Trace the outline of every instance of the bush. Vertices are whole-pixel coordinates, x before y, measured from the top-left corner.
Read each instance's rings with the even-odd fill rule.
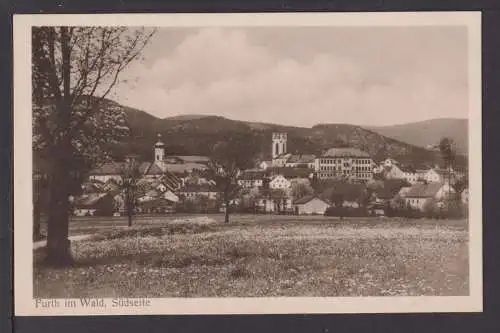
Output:
[[[348,217],[367,217],[368,213],[365,209],[361,208],[336,207],[328,207],[323,215],[327,216],[331,216]]]

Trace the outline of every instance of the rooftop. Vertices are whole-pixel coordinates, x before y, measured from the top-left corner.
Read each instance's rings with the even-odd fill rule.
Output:
[[[406,193],[406,197],[421,198],[430,198],[435,196],[439,190],[443,185],[440,183],[417,183],[412,186]]]
[[[304,204],[309,202],[315,198],[320,200],[328,204],[328,202],[327,202],[321,198],[317,196],[313,195],[307,195],[303,197],[294,201],[294,204]]]
[[[292,155],[291,155],[288,161],[290,163],[309,163],[315,160],[315,155],[309,154],[294,154]]]
[[[321,156],[326,157],[351,157],[366,158],[370,158],[369,154],[359,149],[355,148],[330,148]]]

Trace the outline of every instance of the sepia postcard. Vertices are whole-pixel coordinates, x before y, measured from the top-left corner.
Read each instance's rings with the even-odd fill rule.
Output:
[[[107,315],[482,312],[481,14],[477,12],[390,13],[165,14],[14,15],[14,300],[16,316]]]

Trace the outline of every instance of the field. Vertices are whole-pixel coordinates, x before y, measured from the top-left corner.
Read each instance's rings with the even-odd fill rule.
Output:
[[[70,225],[70,235],[88,235],[86,239],[72,242],[72,251],[76,262],[72,268],[58,269],[44,267],[41,262],[44,248],[34,249],[34,297],[188,297],[303,296],[384,296],[407,295],[468,295],[468,226],[465,220],[446,220],[357,219],[341,220],[319,216],[314,217],[233,215],[231,225],[223,225],[221,215],[192,217],[184,216],[140,218],[134,222],[134,227],[128,229],[124,218],[88,218],[74,219]]]

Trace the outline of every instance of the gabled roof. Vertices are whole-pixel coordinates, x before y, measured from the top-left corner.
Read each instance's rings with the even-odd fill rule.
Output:
[[[395,195],[399,193],[400,188],[395,188],[383,187],[379,187],[381,188],[376,188],[374,191],[375,195],[380,199],[392,199]]]
[[[288,179],[293,178],[308,178],[312,171],[310,169],[306,168],[281,167],[277,168],[278,167],[273,167],[266,170],[267,174],[272,176],[275,175],[281,175]]]
[[[292,154],[288,160],[287,162],[290,163],[295,163],[302,164],[309,163],[314,161],[316,156],[311,154]]]
[[[210,162],[210,158],[206,156],[195,155],[179,156],[175,155],[177,156],[173,156],[183,161],[186,163],[206,163]]]
[[[274,159],[286,159],[288,160],[292,155],[291,153],[283,153],[279,155]]]
[[[122,172],[121,171],[125,165],[125,163],[121,162],[110,162],[102,165],[101,167],[93,169],[90,173],[90,175],[118,175]]]
[[[145,172],[144,175],[162,175],[164,174],[164,170],[157,164],[155,163],[151,163]]]
[[[145,201],[139,202],[139,206],[146,209],[149,208],[154,208],[167,207],[171,206],[174,202],[165,198],[156,198],[156,199]]]
[[[387,158],[385,159],[381,162],[389,161],[393,164],[398,164],[400,163],[396,160],[392,158]]]
[[[144,195],[151,197],[155,197],[159,196],[159,192],[155,190],[150,190]]]
[[[239,179],[244,180],[255,180],[264,178],[266,175],[265,171],[245,171],[239,178]]]
[[[326,157],[351,157],[366,158],[370,158],[369,154],[356,148],[330,148],[321,156]]]
[[[416,170],[411,166],[403,165],[399,165],[399,169],[404,172],[409,173],[416,173]]]
[[[212,186],[209,184],[199,184],[201,185],[195,184],[189,184],[178,190],[180,191],[177,192],[188,192],[192,193],[201,192],[218,192],[218,190],[216,187]]]
[[[327,200],[323,199],[318,196],[314,195],[307,195],[294,201],[294,204],[303,204],[307,203],[316,198],[317,199],[322,201],[326,203],[326,204],[330,204],[329,203]]]
[[[422,198],[428,198],[435,197],[437,193],[441,188],[443,184],[434,182],[436,183],[426,183],[428,184],[420,183],[415,184],[406,192],[405,196],[407,197]]]
[[[195,163],[188,163],[178,164],[164,163],[165,167],[167,171],[169,171],[173,173],[182,174],[191,172],[194,170],[205,170],[208,168],[205,164]]]
[[[80,196],[76,198],[74,203],[75,207],[90,207],[94,205],[98,202],[103,198],[109,195],[107,194],[109,193],[90,193],[92,194],[88,194]]]

